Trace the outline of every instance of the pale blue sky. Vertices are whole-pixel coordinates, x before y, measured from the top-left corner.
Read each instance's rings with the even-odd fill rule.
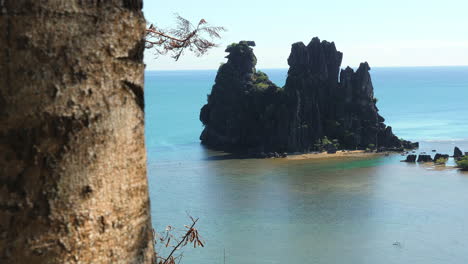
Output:
[[[155,57],[150,51],[144,55],[148,70],[203,69],[217,69],[220,63],[225,61],[225,45],[242,40],[252,40],[256,41],[255,53],[258,59],[258,68],[287,68],[287,60],[292,42],[302,41],[307,44],[315,36],[336,43],[338,49],[344,53],[343,65],[357,66],[361,61],[368,61],[371,66],[423,66],[468,65],[468,0],[394,0],[390,1],[372,0],[323,0],[319,1],[307,0],[274,1],[258,0],[236,0],[232,1],[212,0],[188,0],[166,1],[144,0],[144,12],[148,21],[162,27],[174,25],[174,12],[196,23],[202,18],[212,24],[226,27],[228,31],[223,34],[223,39],[219,40],[220,47],[212,50],[204,57],[198,58],[187,52],[177,63],[168,56]]]

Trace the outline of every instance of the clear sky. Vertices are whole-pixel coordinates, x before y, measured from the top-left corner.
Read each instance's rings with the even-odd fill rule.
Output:
[[[148,70],[206,69],[217,69],[226,55],[224,49],[228,44],[242,40],[252,40],[256,41],[255,53],[258,59],[257,68],[287,68],[287,60],[292,42],[303,41],[306,45],[315,35],[323,40],[334,41],[338,49],[345,53],[342,67],[348,65],[354,67],[363,61],[368,61],[371,66],[423,66],[468,65],[468,0],[319,0],[291,0],[287,1],[273,0],[182,0],[172,1],[144,0],[144,12],[148,21],[162,27],[169,27],[174,24],[174,13],[177,13],[195,23],[203,18],[213,25],[224,26],[228,31],[223,33],[223,39],[217,41],[221,46],[212,50],[206,56],[198,58],[187,52],[177,63],[169,56],[156,57],[149,51],[145,52],[145,60]]]

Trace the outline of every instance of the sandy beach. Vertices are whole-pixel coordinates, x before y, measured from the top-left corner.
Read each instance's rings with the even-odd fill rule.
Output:
[[[354,150],[352,151],[337,151],[336,153],[332,154],[328,154],[327,152],[315,153],[293,154],[287,155],[289,156],[285,159],[295,160],[316,159],[342,158],[349,157],[369,157],[380,156],[388,154],[387,152],[382,152],[378,153],[374,152],[367,152],[363,150]]]

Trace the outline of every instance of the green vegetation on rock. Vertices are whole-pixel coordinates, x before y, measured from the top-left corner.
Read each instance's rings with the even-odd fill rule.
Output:
[[[441,165],[445,165],[448,160],[448,159],[442,157],[440,158],[439,158],[436,160],[435,161],[436,164]]]
[[[329,140],[327,136],[324,137],[320,139],[318,139],[314,145],[316,151],[327,151],[331,149],[335,149],[336,150],[340,148],[340,145],[338,140],[337,139]]]
[[[270,81],[268,75],[265,73],[261,71],[256,71],[256,72],[253,79],[254,81],[254,88],[260,90],[269,88],[271,86],[275,86],[276,89],[282,89],[278,87],[277,87]]]
[[[260,89],[265,89],[269,87],[269,84],[267,83],[256,83],[255,86],[255,88]]]
[[[457,166],[461,169],[464,170],[468,170],[468,156],[465,156],[460,159],[456,161]]]
[[[269,79],[266,73],[265,73],[261,71],[257,71],[256,74],[256,82],[265,82],[269,80]]]

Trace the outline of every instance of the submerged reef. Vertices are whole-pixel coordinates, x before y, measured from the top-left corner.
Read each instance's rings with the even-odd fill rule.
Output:
[[[314,37],[307,46],[301,42],[292,44],[291,53],[288,59],[289,69],[285,86],[281,88],[271,82],[266,74],[256,70],[255,66],[257,61],[252,48],[256,44],[252,41],[243,41],[229,45],[225,51],[229,53],[226,63],[220,66],[207,104],[201,108],[200,119],[205,127],[200,137],[202,144],[212,148],[233,152],[255,153],[270,152],[282,153],[287,152],[334,151],[341,149],[401,150],[405,148],[415,148],[418,144],[402,140],[393,134],[392,128],[384,123],[385,119],[379,115],[370,74],[370,68],[367,62],[361,64],[356,71],[349,67],[340,70],[343,54],[337,50],[333,42],[321,41]]]

